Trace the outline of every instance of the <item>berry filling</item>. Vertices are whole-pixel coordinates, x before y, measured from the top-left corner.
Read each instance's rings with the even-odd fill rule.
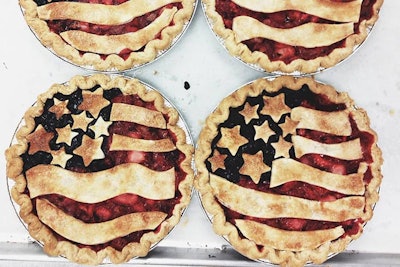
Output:
[[[222,135],[217,135],[212,142],[212,151],[216,150],[221,154],[226,155],[225,168],[219,168],[213,172],[209,161],[205,161],[208,171],[246,188],[268,193],[293,196],[316,201],[333,201],[347,196],[347,195],[329,190],[318,186],[298,181],[292,181],[276,187],[270,188],[270,182],[271,172],[266,172],[261,175],[261,180],[257,184],[247,176],[240,174],[239,170],[243,164],[243,154],[255,154],[262,146],[264,163],[270,167],[275,157],[275,151],[271,144],[277,141],[282,132],[280,126],[288,115],[283,115],[277,124],[269,115],[258,114],[259,118],[253,119],[247,123],[239,112],[243,110],[245,106],[244,104],[236,108],[231,108],[228,119],[220,124],[219,128],[231,128],[240,124],[240,134],[248,140],[247,144],[242,145],[233,157],[226,148],[217,147],[217,144]],[[345,175],[357,172],[361,162],[371,163],[373,159],[371,150],[374,140],[373,134],[359,130],[350,113],[349,118],[352,131],[349,136],[341,136],[320,132],[315,130],[297,129],[295,134],[326,144],[332,144],[360,138],[363,158],[355,160],[345,160],[319,154],[306,154],[299,158],[296,158],[293,147],[288,151],[291,158],[318,169],[333,173]],[[359,219],[348,220],[343,222],[329,222],[290,218],[266,219],[251,217],[240,214],[224,206],[220,203],[224,210],[227,220],[233,224],[236,219],[248,219],[286,230],[308,230],[327,229],[342,225],[345,230],[345,235],[352,235],[358,233],[363,222]],[[259,105],[261,110],[264,104],[262,96],[275,96],[284,92],[286,105],[291,108],[301,106],[323,111],[340,111],[346,108],[345,103],[335,103],[329,100],[326,96],[313,93],[305,84],[301,89],[296,91],[284,88],[274,94],[264,91],[262,95],[255,97],[247,97],[245,102],[253,106]],[[254,140],[254,126],[260,125],[267,121],[269,126],[275,133],[270,136],[267,143],[261,139]],[[373,177],[369,168],[364,175],[364,183],[368,184]],[[287,134],[284,139],[290,143],[293,134]]]
[[[153,170],[162,171],[175,168],[176,186],[174,199],[158,200],[147,199],[134,194],[123,194],[96,204],[81,203],[63,196],[54,194],[39,196],[48,200],[69,215],[87,223],[95,223],[107,221],[129,213],[148,211],[161,211],[167,214],[167,218],[172,216],[175,205],[180,202],[181,194],[178,189],[179,183],[185,179],[186,174],[180,166],[186,155],[177,149],[170,152],[114,151],[110,151],[113,133],[137,138],[153,140],[168,138],[176,143],[177,139],[174,133],[167,129],[152,128],[130,122],[115,121],[108,128],[109,136],[104,136],[102,147],[105,157],[101,159],[94,160],[86,167],[81,157],[76,155],[71,152],[81,145],[83,135],[95,136],[90,127],[85,131],[79,128],[77,136],[72,139],[70,147],[64,143],[56,143],[55,138],[50,141],[50,148],[54,150],[65,149],[66,153],[71,154],[72,158],[67,161],[65,169],[77,172],[94,172],[111,168],[120,164],[131,162],[139,163]],[[49,132],[56,133],[56,129],[65,127],[73,123],[72,115],[79,112],[79,105],[83,102],[82,91],[79,89],[71,95],[56,94],[54,97],[62,101],[68,100],[68,108],[71,114],[65,114],[58,118],[48,109],[55,103],[50,99],[46,101],[42,115],[35,118],[36,126],[41,125]],[[103,97],[113,103],[124,103],[144,107],[151,110],[156,110],[154,102],[145,102],[137,95],[125,95],[118,89],[104,90]],[[75,244],[80,247],[89,247],[96,252],[109,246],[120,251],[127,243],[139,242],[141,237],[148,231],[138,231],[103,244],[87,246],[80,244]],[[24,163],[24,172],[39,164],[51,164],[52,157],[50,153],[40,151],[31,155],[27,152],[22,155]],[[106,121],[110,118],[111,104],[103,108],[98,115]],[[54,232],[52,233],[60,240],[66,239]],[[29,191],[27,187],[24,192],[29,196]],[[168,122],[169,118],[164,113],[164,118]],[[34,203],[33,213],[37,214]],[[94,91],[99,87],[95,87],[90,91]],[[156,228],[155,233],[160,229]]]
[[[283,11],[272,13],[264,13],[252,11],[245,8],[241,7],[230,0],[216,0],[216,11],[222,16],[225,27],[232,30],[232,22],[235,17],[240,16],[248,16],[254,18],[263,23],[272,27],[286,29],[295,27],[309,22],[322,23],[336,23],[331,21],[298,11],[293,10]],[[254,38],[243,42],[252,52],[259,51],[267,55],[271,61],[283,61],[286,65],[297,59],[311,60],[319,57],[328,56],[334,49],[345,47],[345,40],[340,41],[328,46],[309,48],[298,46],[293,46],[263,38]],[[354,25],[354,32],[359,34],[359,24],[361,21],[370,19],[373,14],[373,6],[376,0],[365,0],[362,4],[359,22]],[[339,2],[348,2],[344,0]]]
[[[49,20],[47,23],[51,31],[59,35],[62,32],[72,30],[78,30],[98,35],[119,35],[132,32],[135,32],[147,26],[157,18],[166,8],[170,9],[174,7],[181,9],[183,4],[179,3],[172,3],[153,11],[149,12],[144,15],[135,18],[131,21],[125,24],[112,26],[108,25],[104,25],[94,24],[82,21],[68,20]],[[68,2],[77,2],[98,4],[115,5],[121,4],[129,0],[74,0]],[[131,52],[143,51],[145,47],[143,47],[135,51],[133,51],[127,48],[122,50],[118,55],[125,60],[128,58]],[[48,2],[36,0],[37,6],[48,4]],[[160,33],[153,39],[160,39],[162,38]],[[104,59],[109,55],[99,55]],[[57,0],[51,2],[61,2],[64,0]],[[85,51],[80,51],[81,55],[85,53]],[[173,20],[169,26],[173,26]]]

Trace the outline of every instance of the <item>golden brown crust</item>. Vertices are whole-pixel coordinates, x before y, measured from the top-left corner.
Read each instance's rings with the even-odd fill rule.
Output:
[[[287,64],[282,61],[271,61],[266,54],[258,51],[253,52],[244,44],[238,41],[234,31],[225,27],[221,16],[216,10],[216,0],[202,0],[207,18],[213,30],[217,36],[221,38],[225,47],[231,55],[238,58],[244,62],[256,67],[267,72],[271,72],[288,74],[297,73],[315,73],[321,70],[334,66],[352,54],[357,47],[365,40],[371,28],[378,18],[378,13],[383,3],[383,0],[377,0],[373,7],[373,14],[370,19],[361,21],[359,25],[359,33],[353,33],[347,36],[344,47],[335,49],[328,55],[309,60],[299,59],[294,60]],[[297,1],[296,6],[300,5],[304,9],[308,9],[301,1]],[[250,6],[253,6],[253,1],[248,1]],[[338,8],[329,4],[327,4],[331,8]],[[294,1],[282,1],[291,3]],[[275,4],[278,6],[287,4]],[[343,20],[340,17],[335,19]],[[247,2],[245,0],[238,2]],[[337,14],[342,12],[333,12]],[[315,6],[316,4],[309,4]]]
[[[20,5],[24,13],[25,20],[29,26],[43,45],[48,48],[60,57],[74,64],[85,68],[103,71],[124,71],[147,63],[155,59],[172,45],[183,32],[190,20],[194,12],[196,1],[192,0],[184,0],[180,1],[183,7],[173,14],[172,22],[169,26],[161,28],[160,34],[161,38],[151,38],[144,47],[144,50],[130,53],[128,58],[124,59],[117,55],[110,53],[104,60],[99,54],[91,52],[84,52],[83,55],[74,47],[67,42],[59,35],[50,30],[45,20],[39,17],[38,12],[38,7],[33,0],[19,0]],[[40,14],[49,12],[48,10],[41,8]],[[104,12],[103,8],[99,8],[102,14],[107,14],[108,9]],[[152,9],[152,5],[145,5]],[[87,7],[78,6],[86,10]],[[140,12],[144,12],[142,9]]]
[[[195,157],[197,173],[195,180],[195,187],[200,193],[202,204],[212,220],[214,231],[218,234],[224,236],[235,249],[244,255],[252,259],[256,259],[286,266],[302,266],[308,262],[318,264],[323,262],[331,255],[343,251],[352,240],[356,239],[361,235],[363,228],[363,223],[371,219],[373,206],[378,199],[378,189],[382,179],[380,169],[383,161],[381,152],[377,145],[377,135],[370,127],[368,118],[365,111],[356,107],[346,93],[338,92],[331,86],[319,83],[310,77],[297,78],[286,76],[275,78],[266,78],[257,80],[244,86],[222,100],[219,105],[208,118],[199,136]],[[351,215],[360,218],[360,222],[355,222],[359,227],[359,231],[351,235],[346,235],[339,238],[334,238],[329,242],[325,242],[313,249],[300,249],[296,247],[296,251],[276,249],[263,243],[261,249],[255,242],[243,237],[239,232],[237,226],[233,225],[231,221],[227,221],[223,208],[218,204],[227,201],[236,205],[241,205],[232,195],[232,186],[225,185],[219,188],[215,181],[219,181],[214,174],[210,173],[207,167],[206,162],[215,151],[211,151],[211,143],[219,132],[219,125],[227,120],[229,116],[230,108],[239,107],[245,103],[247,97],[255,97],[261,94],[264,90],[270,93],[276,93],[283,87],[289,88],[293,90],[299,90],[304,84],[308,85],[311,91],[317,94],[323,94],[333,103],[344,103],[359,129],[367,132],[375,138],[371,150],[372,162],[367,164],[373,175],[371,182],[365,185],[365,192],[363,196],[354,201],[349,199],[348,206],[357,205],[359,212]],[[367,166],[361,165],[358,171],[364,173]],[[364,188],[358,188],[357,193],[363,195]],[[342,188],[343,184],[329,185],[330,186]],[[359,175],[355,174],[354,179],[359,182]],[[265,216],[271,216],[271,212],[266,212]],[[219,164],[219,170],[225,168]],[[257,202],[261,198],[257,198],[253,204]],[[289,212],[284,208],[281,212]],[[234,206],[227,206],[235,210]],[[215,168],[210,170],[215,173]],[[242,194],[239,189],[238,195]],[[297,127],[297,123],[292,127]],[[259,217],[254,214],[249,215]],[[252,192],[249,196],[253,196]],[[246,212],[249,210],[247,206]],[[355,210],[349,207],[348,209]]]
[[[193,180],[192,158],[193,152],[193,147],[187,140],[186,132],[178,125],[179,119],[178,111],[166,104],[162,96],[154,90],[150,90],[138,80],[119,76],[110,76],[102,74],[95,74],[90,76],[75,76],[66,84],[55,84],[47,91],[39,96],[35,105],[28,109],[24,116],[24,124],[20,127],[15,136],[16,142],[6,151],[7,167],[7,176],[16,182],[11,191],[11,195],[20,208],[20,216],[27,226],[31,236],[43,245],[44,251],[50,255],[55,256],[62,255],[72,261],[82,264],[101,264],[107,257],[114,263],[126,262],[134,257],[146,255],[151,247],[164,238],[179,221],[182,213],[189,203],[191,196]],[[80,248],[67,240],[59,242],[50,229],[42,223],[34,212],[31,198],[26,194],[27,180],[23,171],[23,159],[19,156],[26,152],[29,146],[27,137],[35,128],[34,118],[41,115],[45,102],[57,93],[68,95],[72,93],[78,88],[84,91],[92,88],[97,84],[104,90],[115,88],[120,88],[124,94],[136,94],[145,101],[152,101],[157,111],[166,115],[169,119],[166,127],[176,135],[176,148],[186,155],[180,166],[187,176],[180,182],[178,189],[182,196],[179,203],[175,205],[171,216],[162,222],[156,232],[149,232],[143,235],[139,243],[130,243],[120,251],[111,247],[107,247],[97,252],[87,248]]]

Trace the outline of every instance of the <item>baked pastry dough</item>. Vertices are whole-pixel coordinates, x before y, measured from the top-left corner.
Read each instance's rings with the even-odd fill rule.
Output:
[[[35,105],[26,112],[22,125],[16,134],[16,141],[6,152],[8,177],[16,182],[11,191],[12,197],[20,207],[20,217],[26,224],[31,236],[42,244],[45,252],[53,256],[63,256],[76,263],[93,265],[102,263],[106,260],[116,263],[125,262],[135,257],[147,255],[150,249],[166,236],[179,221],[191,198],[193,175],[192,164],[193,148],[186,129],[181,128],[182,122],[177,111],[155,90],[132,78],[96,74],[88,76],[76,76],[64,84],[55,84],[46,92],[40,95]]]
[[[378,198],[378,188],[382,179],[380,170],[382,163],[381,150],[377,147],[377,135],[370,127],[366,112],[356,106],[346,93],[339,93],[333,87],[319,83],[311,77],[280,76],[280,77],[259,79],[245,85],[222,100],[213,113],[209,115],[199,136],[195,157],[197,172],[195,184],[200,193],[201,202],[213,224],[216,233],[225,237],[236,250],[251,259],[292,267],[302,266],[308,263],[322,264],[328,257],[344,250],[351,241],[360,237],[365,223],[372,218],[372,209]]]
[[[68,62],[85,68],[100,71],[122,71],[139,67],[156,59],[175,44],[188,25],[194,13],[196,0],[136,0],[110,1],[102,0],[93,2],[81,0],[71,1],[51,1],[19,0],[26,22],[42,44],[57,55]]]
[[[345,38],[353,33],[353,23],[339,24],[330,24],[308,23],[293,28],[285,29],[280,29],[271,27],[264,24],[255,19],[245,16],[237,16],[233,21],[232,29],[235,34],[235,37],[238,42],[242,42],[254,38],[264,38],[273,40],[280,43],[285,43],[292,46],[300,46],[308,48],[327,46],[335,43]]]
[[[288,0],[284,1],[268,0],[259,1],[239,0],[231,0],[235,3],[240,6],[248,9],[254,11],[267,13],[271,13],[288,10],[297,10],[330,20],[341,22],[357,22],[360,15],[362,0],[357,0],[345,2],[325,0]]]
[[[383,4],[383,0],[353,0],[347,1],[323,0],[202,0],[206,16],[211,27],[229,53],[243,62],[259,70],[277,74],[313,74],[334,66],[348,57],[364,42],[378,18],[379,10]]]
[[[62,236],[80,244],[93,245],[105,243],[118,237],[124,236],[134,232],[148,229],[153,230],[166,218],[167,214],[160,212],[145,212],[128,214],[106,222],[86,224],[63,212],[50,203],[46,200],[37,199],[36,204],[39,219],[53,230]]]

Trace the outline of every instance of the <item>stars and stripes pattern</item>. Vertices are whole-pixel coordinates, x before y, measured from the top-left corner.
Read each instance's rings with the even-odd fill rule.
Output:
[[[285,104],[285,94],[281,93],[274,97],[264,97],[262,105],[250,105],[246,102],[238,112],[243,118],[244,126],[236,125],[230,128],[224,125],[220,128],[222,133],[216,137],[214,152],[208,159],[211,171],[209,179],[216,200],[227,209],[239,214],[237,219],[230,220],[244,236],[260,245],[269,245],[275,249],[292,251],[314,249],[345,234],[344,222],[356,221],[363,217],[366,204],[364,195],[365,189],[364,176],[368,169],[368,162],[364,156],[365,150],[362,144],[362,137],[353,133],[351,113],[345,109],[334,111],[325,111],[303,106],[290,107]],[[260,125],[254,124],[255,131],[254,136],[263,140],[266,145],[259,148],[260,152],[250,155],[245,153],[245,148],[251,141],[240,133],[249,132],[248,127],[252,120],[260,120],[261,116],[269,114],[271,108],[273,116]],[[292,187],[297,185],[301,187],[322,188],[324,194],[313,198],[307,198],[298,194],[293,194],[279,190],[279,188]],[[250,187],[227,177],[221,170],[232,168],[224,164],[232,161],[239,162],[238,170],[242,180],[251,179],[254,185]],[[321,222],[321,228],[306,230],[301,227],[308,221]],[[278,227],[267,222],[274,219],[287,221],[290,229]],[[358,169],[350,172],[339,162],[357,162]],[[323,168],[318,163],[318,159],[330,158],[329,168]],[[274,153],[271,165],[263,159],[263,149],[265,154]],[[267,173],[268,188],[264,192],[266,180],[259,180]],[[268,122],[274,121],[280,128],[270,127]],[[336,141],[325,142],[319,136]],[[311,135],[302,134],[303,131],[316,133]],[[238,135],[240,142],[233,142]],[[226,146],[235,143],[233,149]],[[230,159],[230,157],[241,157],[242,159]],[[220,153],[228,148],[229,153]],[[275,135],[279,138],[270,138]],[[227,137],[231,140],[222,140]],[[254,112],[255,107],[258,111]]]

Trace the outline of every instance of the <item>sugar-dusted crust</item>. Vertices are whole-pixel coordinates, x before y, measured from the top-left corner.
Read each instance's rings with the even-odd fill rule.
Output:
[[[307,84],[312,92],[325,95],[332,103],[345,103],[346,111],[350,113],[356,122],[358,128],[371,134],[374,138],[371,150],[372,161],[369,165],[373,178],[366,186],[356,193],[351,192],[350,195],[358,195],[355,202],[349,205],[358,205],[359,212],[349,216],[359,218],[365,223],[372,218],[373,206],[378,201],[378,191],[382,178],[380,169],[383,161],[381,152],[377,145],[377,137],[375,132],[371,130],[366,112],[356,106],[346,93],[336,91],[333,87],[320,83],[309,77],[297,78],[286,76],[275,78],[269,78],[259,79],[244,86],[222,100],[219,105],[207,119],[199,137],[195,157],[197,172],[195,179],[195,186],[200,194],[202,204],[212,221],[214,231],[218,234],[225,237],[236,250],[251,259],[266,261],[283,266],[302,266],[308,262],[318,264],[324,262],[329,256],[343,251],[350,242],[361,235],[363,228],[363,223],[358,223],[360,227],[358,232],[326,242],[314,248],[305,248],[291,242],[287,247],[296,246],[294,250],[276,249],[270,244],[275,241],[271,240],[266,244],[259,245],[243,236],[249,235],[259,240],[255,241],[260,243],[263,237],[258,237],[259,233],[252,231],[267,231],[268,227],[259,227],[260,230],[248,228],[255,223],[244,225],[242,221],[240,226],[235,226],[227,219],[220,203],[225,201],[231,204],[230,208],[237,211],[233,206],[237,206],[245,215],[247,211],[252,210],[256,212],[257,208],[242,208],[247,205],[256,205],[260,203],[269,203],[269,199],[264,202],[259,198],[255,199],[254,195],[259,194],[265,197],[264,193],[255,192],[242,201],[231,195],[233,189],[238,196],[243,194],[241,189],[227,181],[222,183],[222,188],[216,189],[221,184],[219,178],[214,173],[219,168],[224,168],[225,156],[218,153],[212,157],[212,142],[222,128],[220,125],[227,120],[232,109],[244,105],[246,98],[259,96],[264,90],[270,93],[278,92],[283,86],[296,91],[301,89],[302,85]],[[264,215],[257,216],[253,213],[248,215],[253,217],[274,216],[276,211],[278,215],[291,211],[277,207],[275,211],[271,202],[271,206],[262,205],[265,209],[270,208],[271,212],[262,211]],[[311,244],[318,244],[319,240],[314,240],[310,234],[307,241]],[[277,241],[279,245],[285,246],[282,240],[275,236],[272,238]],[[322,240],[333,234],[326,232],[324,237],[319,236]],[[246,233],[239,233],[239,227],[244,227]],[[211,163],[211,173],[206,164],[207,160]],[[365,171],[365,166],[361,163],[359,171]],[[274,230],[271,235],[276,235],[280,231]],[[341,220],[335,215],[331,220]],[[219,160],[218,164],[213,163],[214,158]],[[366,207],[360,209],[360,203]],[[274,167],[272,162],[272,172]]]
[[[281,73],[285,74],[298,73],[306,74],[315,73],[321,70],[332,67],[352,54],[357,47],[365,40],[374,24],[378,18],[378,13],[383,3],[383,0],[377,0],[373,8],[373,14],[370,19],[359,22],[359,33],[354,33],[347,36],[345,43],[345,47],[335,49],[328,55],[309,60],[299,59],[294,60],[287,64],[282,61],[271,61],[267,55],[261,52],[257,51],[252,52],[245,44],[239,42],[233,30],[225,27],[222,16],[216,10],[216,0],[202,0],[207,18],[213,30],[218,37],[222,39],[223,44],[231,55],[238,58],[244,62],[254,66],[267,72]],[[299,5],[306,11],[307,7],[300,3]],[[249,0],[249,6],[254,5],[253,1]],[[344,13],[342,12],[333,12],[336,13]],[[280,7],[280,4],[275,5]],[[285,5],[283,2],[281,5]]]
[[[31,236],[43,245],[44,251],[50,255],[55,256],[62,255],[74,262],[82,264],[101,264],[106,258],[115,263],[122,263],[138,256],[145,256],[154,245],[166,236],[179,221],[183,211],[187,206],[191,197],[193,181],[193,171],[192,166],[193,146],[186,140],[187,136],[179,124],[179,114],[175,109],[166,104],[162,96],[154,90],[150,90],[138,80],[119,76],[110,76],[102,74],[96,74],[89,76],[75,76],[67,84],[55,84],[47,91],[39,96],[35,105],[28,109],[24,115],[23,124],[16,133],[16,142],[6,150],[7,170],[7,176],[16,182],[11,191],[11,196],[20,207],[20,216],[26,224]],[[32,200],[26,192],[27,179],[23,170],[23,160],[20,156],[27,151],[29,145],[26,137],[34,130],[35,124],[34,118],[42,114],[46,100],[52,99],[55,94],[60,93],[67,95],[72,94],[78,87],[84,91],[92,88],[98,84],[104,90],[109,90],[113,88],[119,88],[126,95],[133,94],[138,95],[143,101],[154,102],[155,109],[168,117],[166,128],[173,132],[176,137],[176,148],[186,155],[180,166],[187,176],[179,183],[178,190],[182,196],[179,202],[174,207],[171,216],[163,221],[157,232],[150,231],[142,236],[139,243],[131,242],[120,251],[109,246],[97,252],[88,248],[80,248],[71,242],[67,241],[58,241],[52,231],[43,223],[39,220],[38,216],[34,213]]]
[[[39,17],[36,3],[32,0],[18,0],[22,8],[26,22],[33,31],[42,44],[49,49],[62,58],[74,64],[85,68],[103,71],[121,71],[128,70],[152,61],[171,46],[177,38],[181,35],[188,24],[194,12],[196,0],[182,0],[181,2],[183,7],[173,14],[172,22],[169,26],[161,28],[159,35],[162,37],[157,39],[151,38],[144,38],[149,40],[142,51],[132,52],[125,60],[117,55],[112,53],[103,58],[99,55],[93,52],[85,52],[82,54],[74,47],[67,42],[58,34],[51,32],[45,20]],[[109,46],[109,42],[113,42],[113,40],[106,40],[105,45]],[[101,46],[100,40],[95,39],[97,43],[96,46]],[[81,37],[78,36],[75,40],[79,41]],[[143,39],[144,37],[142,33],[139,37]],[[102,8],[99,8],[99,12],[102,12]],[[41,12],[46,14],[46,10]],[[80,45],[85,46],[85,42]],[[118,11],[125,10],[120,8]],[[120,23],[118,20],[114,23]],[[102,13],[107,14],[108,11]],[[140,12],[144,12],[142,9]]]

